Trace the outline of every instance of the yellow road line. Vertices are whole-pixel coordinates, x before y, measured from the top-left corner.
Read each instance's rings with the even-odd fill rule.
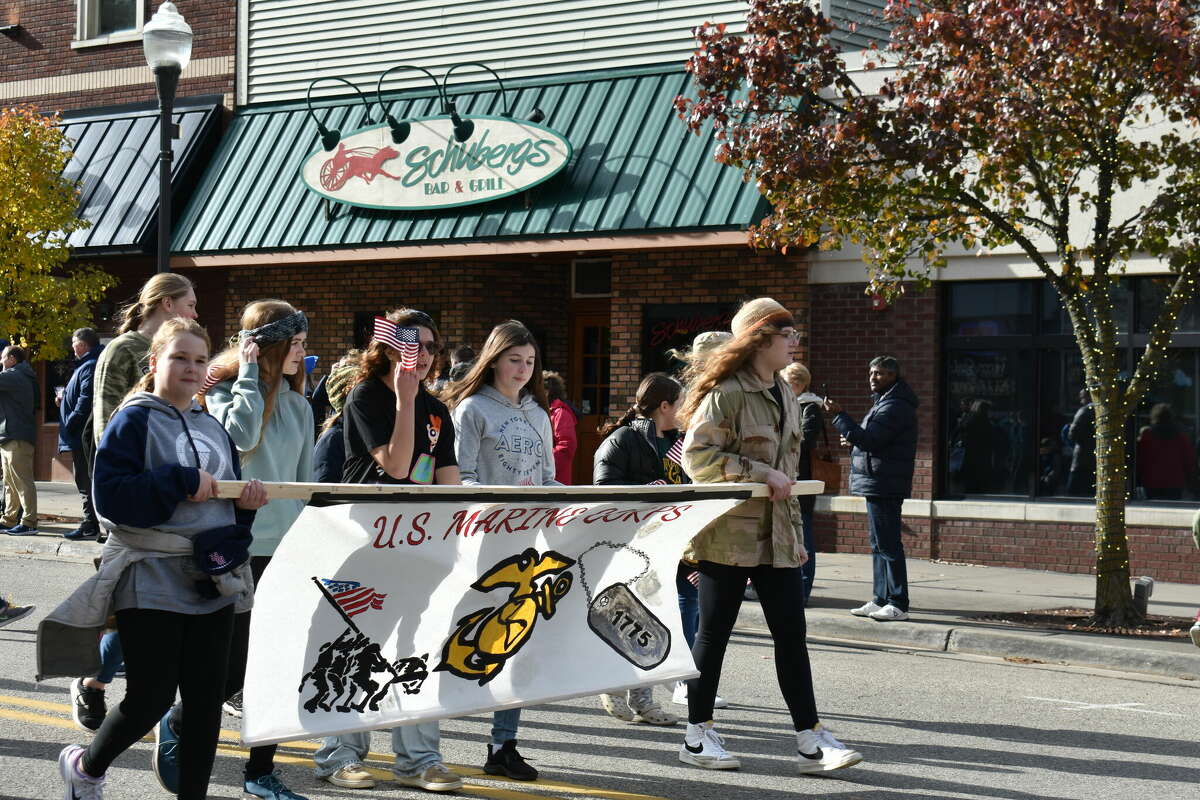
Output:
[[[483,777],[487,780],[562,792],[569,794],[599,797],[609,800],[666,800],[657,796],[587,786],[545,779],[530,784],[512,781],[506,778],[486,775],[480,768],[464,765],[447,764],[450,768],[465,778]],[[75,724],[68,718],[4,707],[15,706],[70,715],[71,705],[8,695],[0,695],[0,718],[77,731]],[[461,793],[502,800],[550,800],[548,795],[517,791],[493,786],[469,784],[462,789]],[[291,755],[287,750],[314,752],[321,746],[317,743],[305,740],[296,740],[279,744],[286,751],[277,753],[276,762],[307,766],[312,764],[311,756]],[[248,748],[240,744],[240,732],[221,729],[218,753],[242,756],[248,754]],[[394,755],[371,752],[364,759],[372,764],[394,764]],[[389,780],[391,771],[368,765],[368,769],[378,780]],[[152,741],[154,736],[148,735],[142,741]]]

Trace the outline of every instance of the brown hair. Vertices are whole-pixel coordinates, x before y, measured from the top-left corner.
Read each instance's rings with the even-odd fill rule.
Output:
[[[285,379],[293,390],[303,396],[306,375],[303,365],[293,375],[285,376],[281,370],[291,348],[291,338],[261,345],[258,357],[259,381],[267,387],[259,439],[247,453],[254,452],[260,444],[274,410],[279,390]],[[296,313],[296,309],[286,302],[277,298],[250,302],[243,310],[240,321],[241,329],[251,330],[284,318]],[[209,378],[219,382],[236,378],[239,370],[240,341],[233,341],[219,354],[213,358],[208,373]]]
[[[566,390],[565,383],[560,373],[549,370],[544,370],[542,375],[547,395],[548,401],[560,400],[566,402]]]
[[[639,385],[635,397],[635,401],[620,419],[604,424],[598,429],[600,433],[606,435],[622,426],[627,425],[639,416],[647,418],[664,402],[674,404],[683,392],[683,388],[680,382],[663,372],[655,372],[645,376]]]
[[[770,345],[770,336],[781,333],[782,329],[795,324],[789,317],[768,318],[740,328],[739,333],[705,360],[703,367],[688,386],[688,393],[683,407],[677,416],[681,428],[687,428],[692,417],[708,394],[722,382],[743,368],[757,352]],[[749,301],[748,306],[758,301]]]
[[[531,394],[542,409],[549,411],[542,372],[540,349],[532,333],[519,321],[509,320],[499,324],[493,328],[472,368],[464,378],[448,387],[442,399],[451,410],[468,397],[475,394],[492,381],[492,368],[504,352],[511,348],[528,345],[534,347],[535,361],[530,381],[522,388],[522,396]]]
[[[167,345],[177,337],[184,334],[196,336],[204,341],[207,350],[211,350],[211,341],[208,333],[204,327],[194,320],[177,317],[166,321],[159,328],[152,339],[148,354],[156,357],[165,349]],[[126,397],[138,392],[152,392],[154,387],[155,371],[151,369],[137,381]]]
[[[164,299],[179,299],[194,289],[194,284],[190,279],[175,273],[159,273],[150,278],[142,287],[136,300],[132,300],[121,307],[118,312],[119,325],[118,330],[119,334],[137,330]]]
[[[372,339],[361,352],[358,363],[358,372],[351,383],[350,390],[356,385],[373,377],[383,378],[390,372],[392,361],[387,357],[388,346]],[[440,333],[435,323],[429,315],[416,309],[401,307],[388,312],[384,317],[397,325],[409,327],[425,327],[431,331],[435,342],[440,342]]]

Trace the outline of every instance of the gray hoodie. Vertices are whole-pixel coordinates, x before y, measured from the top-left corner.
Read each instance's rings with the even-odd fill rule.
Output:
[[[480,391],[461,402],[452,413],[455,432],[456,455],[463,484],[471,485],[557,485],[552,449],[553,437],[550,418],[531,395],[525,395],[516,406],[492,386],[486,385]]]
[[[34,443],[36,439],[36,429],[35,418],[38,405],[38,388],[35,375],[28,361],[17,362],[12,368],[0,372],[0,444],[12,440]]]

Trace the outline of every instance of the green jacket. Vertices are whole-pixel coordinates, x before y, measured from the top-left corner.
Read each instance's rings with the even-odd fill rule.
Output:
[[[117,337],[104,348],[96,362],[93,380],[93,399],[92,420],[95,444],[99,446],[103,432],[108,422],[137,382],[148,370],[148,355],[151,341],[136,331],[130,331]]]
[[[800,407],[788,385],[776,374],[774,379],[784,403],[784,420],[780,421],[781,410],[767,383],[746,368],[716,386],[704,399],[691,419],[684,446],[684,469],[695,483],[736,482],[764,482],[769,470],[775,469],[789,476],[796,475],[802,447]],[[692,541],[684,558],[745,567],[768,565],[776,567],[799,567],[801,546],[801,520],[797,498],[793,497],[778,502],[762,498],[749,499],[705,527]]]

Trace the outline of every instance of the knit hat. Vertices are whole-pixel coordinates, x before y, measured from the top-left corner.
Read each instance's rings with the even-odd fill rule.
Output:
[[[353,380],[358,370],[357,362],[335,364],[326,381],[326,391],[330,405],[336,413],[341,413]]]
[[[746,302],[737,312],[734,316],[731,323],[731,330],[734,336],[739,338],[750,335],[765,326],[769,325],[776,328],[794,326],[794,319],[789,311],[778,302],[770,298],[762,297]]]

